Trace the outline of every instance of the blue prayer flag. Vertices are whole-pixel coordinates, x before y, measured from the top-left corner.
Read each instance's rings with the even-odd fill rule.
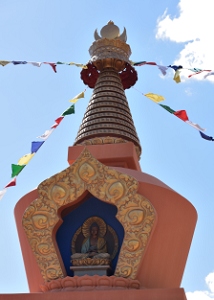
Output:
[[[35,142],[36,141],[32,142],[31,149],[31,153],[36,153],[42,145],[44,142],[45,141],[37,141]]]
[[[200,131],[199,131],[202,138],[210,141],[214,141],[214,138],[210,136],[208,136],[202,132]]]

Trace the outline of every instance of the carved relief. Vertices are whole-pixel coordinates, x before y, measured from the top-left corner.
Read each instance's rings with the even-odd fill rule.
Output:
[[[121,138],[106,136],[108,137],[97,137],[90,139],[85,140],[82,142],[75,144],[78,145],[86,145],[84,146],[91,145],[110,144],[127,143],[131,141],[129,141]],[[140,159],[141,151],[138,146],[135,146],[135,149],[139,159]]]
[[[43,292],[51,292],[56,291],[58,292],[62,291],[66,292],[67,291],[71,291],[76,290],[74,291],[82,290],[85,288],[90,288],[90,290],[100,290],[101,287],[103,289],[101,290],[116,289],[140,289],[140,284],[138,280],[134,280],[122,278],[120,278],[113,276],[107,277],[109,276],[100,276],[96,275],[92,276],[85,275],[80,277],[76,276],[72,277],[66,277],[62,279],[58,279],[51,282],[47,282],[43,285],[39,286]]]
[[[77,202],[79,197],[86,191],[90,192],[93,196],[105,202],[113,204],[117,207],[117,218],[123,226],[125,233],[124,239],[121,248],[114,276],[135,279],[138,270],[139,264],[144,252],[155,221],[155,212],[153,207],[150,202],[141,195],[137,193],[138,183],[134,178],[128,175],[120,173],[102,164],[93,157],[86,147],[76,162],[63,171],[42,182],[38,188],[39,198],[32,202],[25,212],[23,218],[23,226],[43,277],[45,281],[50,281],[54,279],[66,277],[66,273],[62,262],[52,238],[53,234],[53,230],[59,221],[58,210],[65,205]]]

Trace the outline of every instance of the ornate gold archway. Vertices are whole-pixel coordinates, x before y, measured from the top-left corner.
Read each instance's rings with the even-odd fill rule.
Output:
[[[127,174],[123,174],[102,164],[91,155],[86,147],[79,157],[73,164],[63,171],[42,182],[38,187],[39,197],[31,203],[25,212],[22,220],[23,226],[40,269],[44,280],[48,281],[60,278],[64,278],[66,274],[62,260],[55,240],[54,231],[55,226],[60,220],[58,212],[63,206],[76,204],[84,192],[88,191],[95,197],[105,202],[115,205],[117,208],[117,218],[123,226],[125,233],[118,260],[114,276],[135,279],[140,261],[145,251],[146,246],[156,219],[156,213],[151,203],[141,195],[137,193],[138,188],[138,184],[137,180]]]

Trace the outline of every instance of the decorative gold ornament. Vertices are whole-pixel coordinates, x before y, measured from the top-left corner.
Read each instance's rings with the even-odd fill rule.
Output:
[[[78,259],[73,259],[72,261],[72,265],[75,266],[88,266],[97,265],[95,266],[100,265],[109,265],[111,261],[109,258],[82,258]]]
[[[153,228],[156,216],[155,211],[151,203],[144,197],[137,193],[138,187],[138,183],[136,179],[126,174],[121,173],[102,164],[93,157],[86,147],[79,157],[73,164],[63,171],[42,182],[38,187],[39,197],[31,203],[24,213],[22,223],[28,239],[44,280],[49,281],[59,278],[63,278],[67,276],[54,236],[54,230],[61,220],[59,216],[64,207],[75,205],[82,199],[81,196],[87,191],[95,197],[104,202],[112,204],[117,207],[117,218],[122,225],[125,233],[118,260],[114,276],[135,279],[138,271],[140,261],[144,253],[151,233]]]
[[[88,238],[90,235],[90,228],[93,223],[97,223],[99,227],[99,236],[103,238],[106,233],[106,223],[100,218],[96,216],[94,216],[89,218],[83,223],[82,228],[82,232],[85,238]]]
[[[89,47],[89,52],[91,56],[91,60],[94,64],[97,61],[111,59],[121,61],[120,63],[118,62],[121,66],[120,70],[117,67],[118,71],[121,71],[122,71],[125,65],[124,62],[130,63],[129,62],[129,58],[131,54],[131,50],[130,46],[123,41],[122,41],[118,39],[108,39],[104,38],[106,39],[101,39],[94,41],[90,48]],[[97,65],[98,69],[100,68]]]
[[[122,34],[120,36],[120,31],[118,27],[110,20],[107,25],[102,28],[100,32],[101,37],[95,29],[94,36],[95,40],[91,47],[90,46],[89,52],[91,56],[91,60],[96,66],[98,70],[102,70],[103,68],[110,67],[114,67],[116,70],[121,71],[125,68],[125,62],[129,62],[129,58],[131,54],[130,45],[126,44],[127,38],[126,30],[125,27]]]
[[[108,137],[97,137],[90,139],[85,140],[82,142],[75,144],[78,145],[85,145],[83,146],[92,145],[111,144],[115,144],[126,143],[131,142],[129,141],[121,138],[106,136]],[[135,146],[135,149],[139,159],[140,159],[141,151],[141,149],[137,146]]]
[[[127,38],[126,34],[126,30],[124,27],[124,30],[122,34],[120,36],[120,31],[118,27],[118,26],[115,25],[113,21],[109,21],[108,24],[103,27],[100,32],[101,36],[98,34],[97,30],[95,30],[94,35],[95,40],[104,39],[102,38],[113,39],[119,39],[125,42],[126,42]]]
[[[105,236],[107,232],[109,232],[113,239],[111,246],[111,251],[108,251],[110,255],[110,259],[109,258],[105,259],[101,258],[92,258],[96,260],[92,262],[90,257],[90,261],[89,265],[92,264],[97,265],[95,264],[100,264],[98,259],[101,259],[103,265],[104,264],[110,264],[110,261],[112,261],[115,257],[118,252],[119,244],[118,237],[115,231],[110,225],[106,225],[106,224],[102,218],[95,216],[89,218],[84,222],[82,226],[78,228],[74,235],[72,239],[71,246],[71,253],[74,254],[77,252],[76,249],[78,236],[81,234],[87,239],[90,235],[90,228],[93,223],[97,223],[99,227],[99,234],[100,238]],[[87,256],[86,258],[80,259],[81,258],[76,259],[72,259],[72,265],[87,265],[88,260]],[[107,243],[107,249],[109,250],[108,247],[108,240]],[[103,261],[107,262],[109,263],[103,263],[105,262]]]

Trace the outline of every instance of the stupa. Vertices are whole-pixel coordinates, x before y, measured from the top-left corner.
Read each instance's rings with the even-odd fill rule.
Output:
[[[141,299],[152,300],[156,299],[175,300],[186,299],[184,289],[180,287],[181,282],[197,219],[197,213],[191,203],[155,177],[142,172],[139,162],[142,150],[124,90],[134,85],[137,80],[137,73],[130,62],[131,49],[127,42],[126,28],[121,35],[118,27],[111,21],[99,32],[95,31],[94,36],[95,40],[89,50],[91,58],[86,69],[81,70],[81,78],[86,85],[94,89],[74,143],[68,150],[69,167],[39,184],[38,188],[28,193],[19,200],[15,208],[15,214],[18,232],[26,270],[30,294],[0,295],[0,299],[9,300],[42,299],[103,299]]]

